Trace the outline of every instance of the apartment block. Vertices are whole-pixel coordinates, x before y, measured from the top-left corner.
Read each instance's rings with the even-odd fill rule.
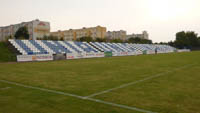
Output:
[[[121,31],[108,31],[106,35],[107,38],[110,39],[117,39],[126,40],[127,32],[123,30],[119,30]]]
[[[149,35],[147,31],[143,31],[142,34],[135,34],[127,35],[126,37],[127,41],[129,38],[137,38],[135,37],[139,38],[144,39],[149,39]]]
[[[25,27],[23,26],[27,27],[30,37],[30,39],[36,40],[38,38],[42,38],[46,35],[48,36],[50,33],[50,23],[48,22],[41,21],[37,19],[32,21],[27,22],[23,22],[19,24],[9,25],[11,26],[0,27],[0,41],[2,41],[6,40],[6,37],[13,37],[13,39],[16,32],[20,27]]]
[[[105,38],[106,34],[106,27],[96,26],[98,27],[92,27],[88,28],[84,27],[81,29],[72,29],[61,31],[60,30],[56,32],[51,32],[51,35],[56,36],[60,38],[63,38],[65,40],[74,40],[78,39],[82,37],[92,37],[93,39],[100,38]]]

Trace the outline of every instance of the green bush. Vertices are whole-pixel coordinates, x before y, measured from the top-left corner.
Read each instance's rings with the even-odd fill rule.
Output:
[[[16,61],[16,55],[14,54],[9,50],[7,45],[6,42],[0,42],[0,62],[7,62]]]

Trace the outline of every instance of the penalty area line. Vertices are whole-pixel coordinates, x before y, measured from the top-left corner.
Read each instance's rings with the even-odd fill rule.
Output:
[[[124,105],[120,104],[118,104],[114,103],[101,100],[92,98],[88,98],[87,96],[87,98],[83,96],[75,95],[76,94],[67,93],[59,91],[53,90],[42,88],[31,86],[18,83],[5,80],[0,80],[0,82],[9,84],[22,87],[31,89],[38,90],[50,93],[59,94],[61,95],[73,97],[84,100],[88,100],[94,102],[103,104],[108,105],[115,107],[117,107],[130,110],[137,111],[144,113],[157,113],[155,112],[154,112],[138,108]]]
[[[6,90],[12,88],[10,87],[3,87],[5,88],[0,88],[0,90]]]
[[[113,88],[106,90],[96,93],[90,95],[85,97],[86,98],[90,98],[103,94],[108,93],[112,91],[124,88],[129,86],[134,85],[138,83],[139,83],[149,80],[162,76],[163,76],[169,73],[174,72],[178,70],[179,70],[192,66],[196,64],[197,63],[192,63],[194,64],[185,65],[181,67],[176,68],[171,71],[168,71],[170,70],[154,75],[149,77],[136,81],[121,85],[121,86]]]

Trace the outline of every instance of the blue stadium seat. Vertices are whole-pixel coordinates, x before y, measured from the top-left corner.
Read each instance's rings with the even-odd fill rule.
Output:
[[[122,43],[118,43],[92,42],[89,43],[85,42],[81,42],[63,41],[56,41],[38,40],[9,40],[12,45],[22,54],[26,55],[26,54],[30,55],[37,54],[52,54],[71,53],[91,53],[106,52],[110,51],[111,52],[130,52],[141,51],[139,52],[148,51],[155,51],[156,48],[158,52],[162,53],[173,52],[176,48],[166,45],[162,45],[144,44],[134,44]]]

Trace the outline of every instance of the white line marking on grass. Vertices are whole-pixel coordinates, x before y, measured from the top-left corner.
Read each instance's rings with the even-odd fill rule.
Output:
[[[155,112],[154,112],[138,108],[134,107],[127,106],[125,105],[117,104],[101,100],[97,99],[89,98],[83,97],[85,96],[80,96],[72,94],[59,91],[53,90],[42,88],[31,86],[18,83],[5,80],[0,80],[0,82],[14,85],[27,88],[31,89],[38,90],[51,93],[63,95],[73,97],[84,100],[87,100],[103,104],[110,105],[112,106],[121,108],[131,110],[137,111],[145,113],[157,113]]]
[[[117,104],[113,103],[100,100],[99,99],[87,98],[87,100],[94,101],[100,103],[109,105],[121,108],[130,109],[128,110],[138,111],[144,113],[158,113],[156,112],[148,111],[146,110],[134,107],[127,106],[125,105]]]
[[[126,87],[131,85],[135,85],[135,84],[143,82],[148,80],[162,76],[164,76],[166,74],[173,72],[177,70],[179,70],[192,66],[196,64],[196,63],[192,64],[191,64],[180,67],[175,69],[171,71],[168,71],[154,75],[140,80],[136,81],[121,85],[122,86],[117,87],[102,91],[102,92],[95,93],[85,97],[85,98],[89,98],[94,97],[98,95],[104,94],[112,91]]]
[[[6,87],[4,88],[0,88],[0,90],[6,90],[12,88],[10,87]]]
[[[84,99],[84,97],[72,94],[68,93],[61,92],[59,91],[51,90],[43,88],[35,87],[22,84],[18,83],[5,80],[0,80],[0,82],[1,82],[14,85],[23,87],[31,89],[34,89],[38,90],[48,92],[59,94],[67,96],[76,97],[77,98]]]

